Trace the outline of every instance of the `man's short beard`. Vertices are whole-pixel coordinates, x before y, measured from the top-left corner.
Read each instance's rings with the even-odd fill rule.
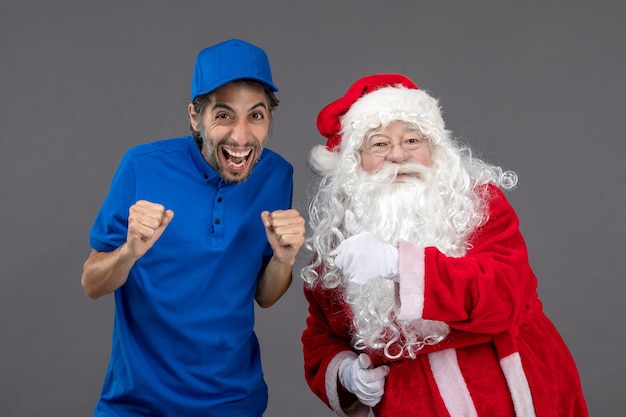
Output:
[[[251,144],[254,148],[254,155],[255,159],[251,161],[246,175],[235,180],[227,177],[224,173],[226,170],[217,154],[219,146],[219,143],[216,144],[214,140],[208,137],[206,130],[201,127],[200,132],[202,140],[202,147],[201,151],[205,159],[218,173],[224,182],[231,183],[237,183],[244,182],[248,179],[259,160],[262,149],[259,149],[259,145],[255,143]]]

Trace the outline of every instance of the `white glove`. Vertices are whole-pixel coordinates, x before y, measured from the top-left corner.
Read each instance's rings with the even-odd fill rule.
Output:
[[[335,265],[339,268],[350,281],[361,285],[374,278],[397,279],[398,271],[398,249],[392,245],[385,243],[357,224],[353,213],[347,209],[345,216],[346,230],[353,235],[345,240],[333,251]]]
[[[346,358],[340,364],[338,372],[339,379],[341,383],[347,390],[356,395],[360,402],[370,407],[372,407],[379,403],[384,393],[385,379],[389,371],[389,367],[384,365],[374,368],[371,360],[367,354],[362,353],[357,359]]]

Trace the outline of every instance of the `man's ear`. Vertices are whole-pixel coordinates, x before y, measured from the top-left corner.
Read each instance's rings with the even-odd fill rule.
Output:
[[[192,128],[194,131],[198,131],[199,120],[199,116],[196,112],[193,103],[189,103],[188,108],[188,112],[190,120],[190,124]]]

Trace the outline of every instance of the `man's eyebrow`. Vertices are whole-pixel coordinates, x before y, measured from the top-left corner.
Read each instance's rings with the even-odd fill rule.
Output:
[[[269,109],[264,101],[261,101],[250,107],[249,111],[251,111],[259,107],[261,107],[266,110]]]
[[[217,102],[212,106],[212,110],[219,109],[224,109],[229,111],[234,112],[234,109],[229,105],[225,103]],[[265,102],[261,101],[257,103],[250,107],[248,111],[251,111],[259,107],[263,107],[266,111],[268,108]]]
[[[229,111],[234,112],[234,109],[230,106],[226,104],[218,102],[217,102],[212,106],[212,110],[219,109],[224,109]]]

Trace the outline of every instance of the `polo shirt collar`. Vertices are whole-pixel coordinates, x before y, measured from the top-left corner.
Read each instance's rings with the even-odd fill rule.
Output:
[[[221,176],[219,174],[212,166],[207,163],[205,159],[192,136],[187,136],[187,142],[189,153],[194,164],[199,173],[209,182],[216,182],[221,180]]]
[[[205,159],[192,136],[187,136],[187,142],[189,153],[196,168],[201,175],[205,178],[207,182],[215,182],[222,183],[223,181],[219,174],[212,166],[207,163]],[[263,158],[265,152],[265,148],[261,151],[261,155],[257,164],[260,163]],[[256,167],[252,168],[256,170]]]

